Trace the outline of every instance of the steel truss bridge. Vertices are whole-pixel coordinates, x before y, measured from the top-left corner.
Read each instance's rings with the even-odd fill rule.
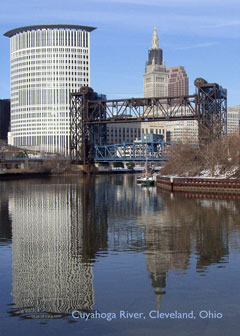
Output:
[[[122,123],[164,121],[191,120],[197,120],[199,128],[199,137],[201,141],[208,141],[212,139],[221,137],[225,131],[226,126],[227,100],[227,92],[219,84],[213,83],[207,83],[203,78],[197,78],[194,83],[196,87],[196,94],[187,96],[173,97],[136,98],[112,100],[97,100],[95,91],[88,87],[82,87],[79,92],[70,94],[70,144],[71,156],[73,160],[86,164],[93,163],[96,157],[100,158],[99,146],[106,146],[107,138],[106,125],[109,123]],[[119,155],[115,153],[115,158]],[[94,152],[97,147],[97,153]],[[109,149],[109,155],[112,155]]]
[[[143,142],[138,142],[117,144],[105,145],[95,145],[94,150],[94,162],[111,162],[122,161],[120,162],[129,161],[146,161],[144,160],[153,161],[166,161],[165,148],[169,143],[162,141],[158,142],[153,142],[149,143]]]

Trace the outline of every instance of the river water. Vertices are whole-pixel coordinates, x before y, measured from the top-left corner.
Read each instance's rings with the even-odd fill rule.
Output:
[[[155,187],[142,187],[136,184],[136,175],[113,175],[90,177],[64,177],[0,182],[0,291],[1,295],[0,312],[0,336],[47,335],[121,336],[162,335],[202,335],[206,336],[239,335],[240,307],[239,285],[240,281],[240,199],[228,199],[222,195],[217,198],[162,192]]]

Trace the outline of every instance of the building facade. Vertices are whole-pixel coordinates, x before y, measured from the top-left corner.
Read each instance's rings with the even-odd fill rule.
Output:
[[[240,135],[240,105],[238,105],[236,106],[227,108],[227,134],[232,135]]]
[[[134,122],[130,123],[112,123],[107,125],[107,144],[119,144],[124,142],[128,143],[129,142],[140,141],[142,138],[142,134],[158,134],[163,135],[165,141],[166,139],[166,127],[164,122]]]
[[[90,86],[90,32],[94,30],[94,27],[71,25],[38,25],[14,29],[3,34],[10,38],[11,95],[11,129],[8,140],[9,144],[29,148],[33,148],[45,152],[49,152],[60,153],[65,155],[69,155],[69,93],[78,91],[81,86]]]
[[[176,97],[180,96],[189,95],[189,80],[186,72],[183,66],[178,66],[174,67],[171,67],[167,68],[168,80],[168,95],[171,97]]]
[[[0,140],[7,140],[7,136],[9,128],[10,120],[10,100],[8,99],[0,99]]]
[[[194,144],[198,143],[198,122],[194,120],[187,120],[185,121],[177,121],[167,122],[167,129],[169,136],[169,140],[173,142],[177,142],[190,143]],[[186,72],[184,66],[176,66],[167,68],[168,78],[168,91],[169,97],[176,97],[185,96],[189,95],[189,80]]]
[[[177,143],[181,142],[182,143],[197,144],[198,142],[198,121],[196,120],[178,120],[180,121],[176,121],[166,122],[166,126],[168,137],[168,141],[170,141],[173,143]]]

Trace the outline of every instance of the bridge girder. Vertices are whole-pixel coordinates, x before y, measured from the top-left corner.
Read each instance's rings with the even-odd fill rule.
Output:
[[[93,162],[93,155],[94,145],[104,145],[106,140],[106,128],[100,126],[109,123],[122,123],[164,121],[191,120],[197,120],[199,125],[199,134],[204,140],[211,136],[218,137],[222,135],[223,131],[223,124],[226,120],[226,96],[222,93],[221,88],[217,83],[210,84],[202,79],[198,79],[194,81],[198,91],[197,94],[185,96],[173,97],[132,98],[128,99],[104,100],[96,100],[90,99],[94,91],[88,87],[82,87],[79,92],[70,94],[70,147],[72,159],[86,164]]]
[[[102,146],[95,145],[94,150],[94,161],[97,162],[118,162],[116,161],[127,162],[131,161],[138,162],[142,162],[147,160],[151,162],[152,161],[166,161],[165,148],[169,143],[162,141],[160,142],[153,143],[139,142],[127,143],[107,145],[100,145]]]

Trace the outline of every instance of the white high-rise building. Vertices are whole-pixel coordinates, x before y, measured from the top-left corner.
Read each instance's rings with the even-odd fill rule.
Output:
[[[165,65],[162,55],[162,49],[159,48],[159,41],[156,29],[154,26],[154,30],[152,40],[152,47],[148,53],[148,60],[146,63],[144,78],[144,97],[168,97],[168,76]]]
[[[67,155],[69,154],[69,93],[79,91],[80,86],[90,86],[90,32],[96,28],[92,27],[75,25],[63,25],[40,25],[23,27],[11,30],[4,34],[6,36],[10,38],[11,95],[11,128],[8,139],[9,144],[47,152],[61,153]]]

